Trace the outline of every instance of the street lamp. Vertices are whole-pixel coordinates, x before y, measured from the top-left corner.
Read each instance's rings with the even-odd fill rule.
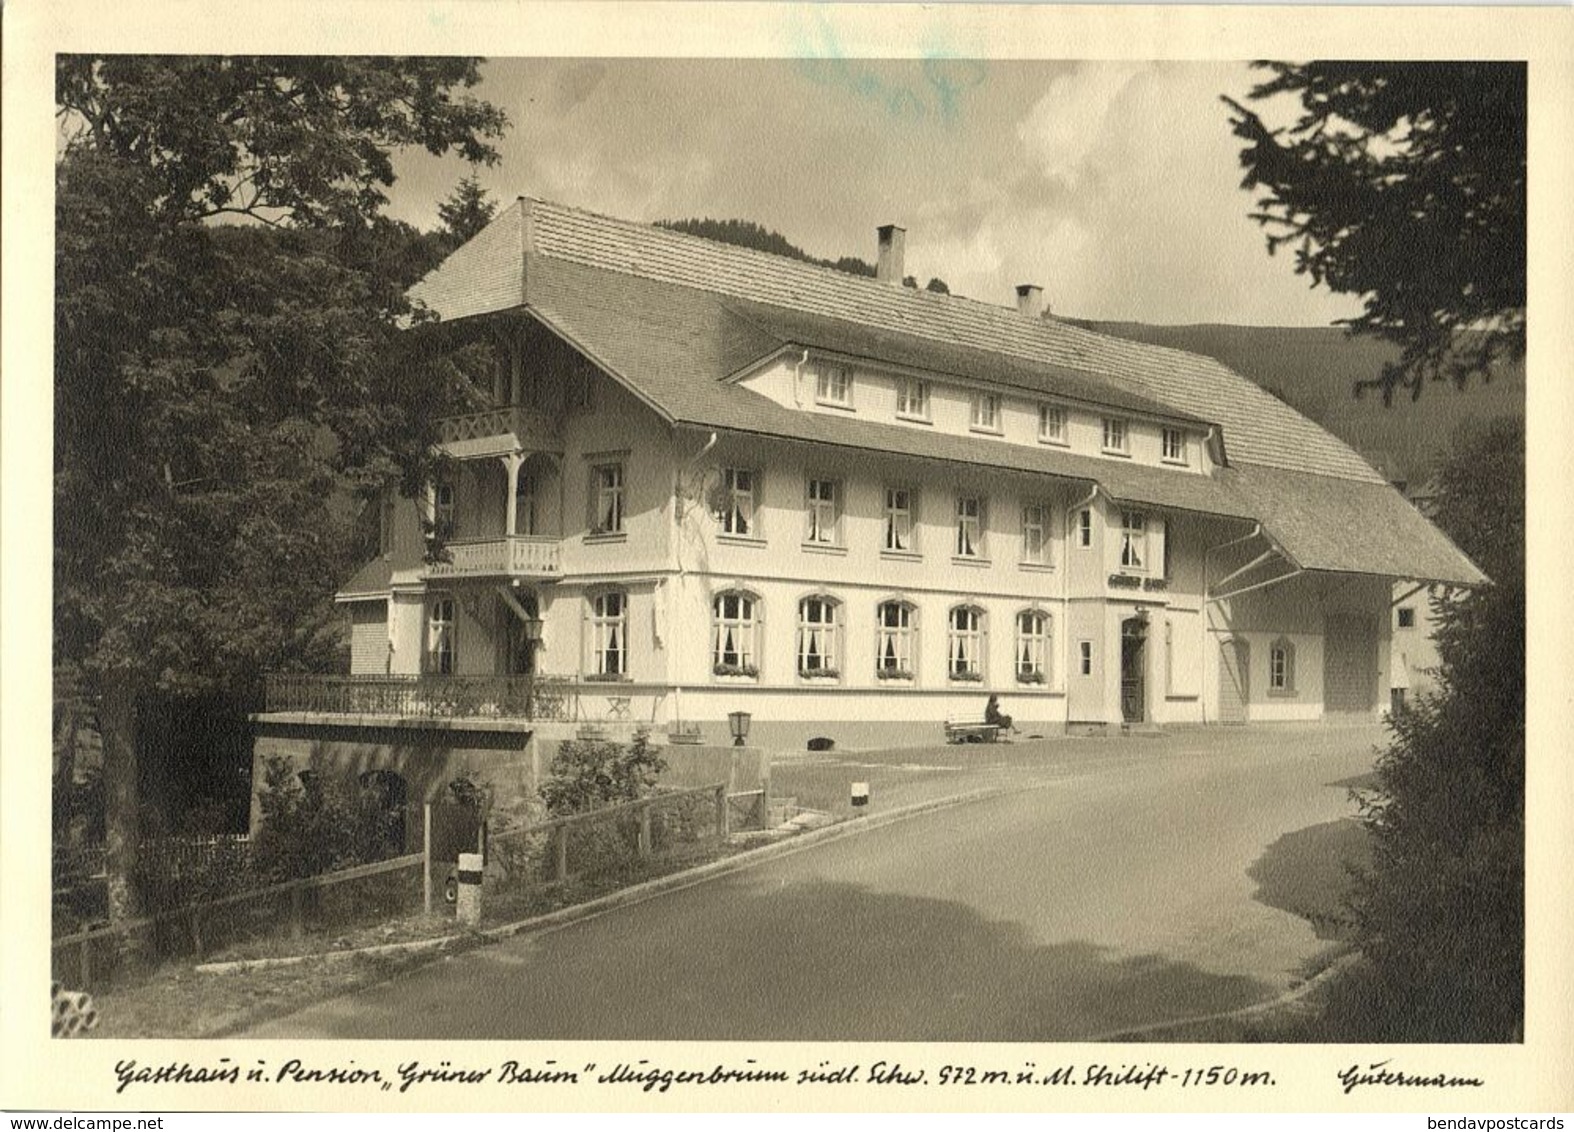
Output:
[[[751,722],[751,713],[744,711],[735,711],[728,714],[729,724],[735,747],[743,747],[749,731]]]

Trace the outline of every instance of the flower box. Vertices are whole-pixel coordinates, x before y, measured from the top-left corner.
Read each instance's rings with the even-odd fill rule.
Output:
[[[975,671],[968,671],[956,672],[954,671],[949,674],[952,681],[960,682],[983,683],[983,673]]]
[[[713,665],[713,675],[720,677],[735,677],[755,679],[759,676],[758,666],[751,664],[738,665],[734,664],[718,663]]]
[[[1020,672],[1016,674],[1016,679],[1019,684],[1042,685],[1046,684],[1047,680],[1045,674],[1038,672]]]
[[[914,679],[914,674],[911,670],[899,669],[877,669],[876,675],[878,680],[903,681],[910,681]]]
[[[799,669],[799,676],[804,679],[814,679],[835,680],[840,678],[840,670],[833,668],[819,668],[817,669]]]

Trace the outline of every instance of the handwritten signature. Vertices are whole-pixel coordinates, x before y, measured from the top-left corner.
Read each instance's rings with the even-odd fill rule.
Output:
[[[1441,1073],[1427,1074],[1412,1074],[1396,1068],[1390,1068],[1392,1059],[1369,1064],[1365,1069],[1355,1064],[1337,1074],[1347,1095],[1362,1086],[1384,1086],[1440,1088],[1463,1087],[1484,1087],[1484,1081],[1474,1077],[1459,1077]]]

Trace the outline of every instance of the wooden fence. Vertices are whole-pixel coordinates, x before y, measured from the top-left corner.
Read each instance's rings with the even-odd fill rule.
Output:
[[[226,910],[240,906],[253,913],[287,897],[289,934],[296,940],[304,936],[308,896],[338,886],[413,869],[421,869],[420,897],[413,890],[399,901],[413,910],[417,900],[428,914],[433,910],[433,862],[431,858],[431,805],[427,805],[422,852],[314,876],[275,883],[220,897],[162,910],[142,918],[76,932],[56,938],[51,945],[55,956],[76,948],[76,987],[90,990],[96,972],[92,954],[96,946],[170,923],[182,926],[193,953],[200,959],[211,941],[206,927]],[[729,793],[725,783],[654,794],[641,799],[501,831],[488,831],[483,824],[480,847],[486,853],[511,841],[539,838],[550,846],[550,864],[546,871],[545,883],[562,883],[575,874],[570,845],[575,833],[633,819],[633,855],[644,860],[656,852],[655,821],[672,810],[692,808],[698,802],[708,817],[706,833],[724,840],[735,826],[734,809],[744,808],[746,825],[764,820],[764,791]],[[265,930],[277,928],[280,917],[267,917]],[[687,832],[695,840],[699,836],[691,827]]]
[[[635,852],[639,858],[648,858],[653,852],[652,819],[656,811],[675,807],[695,798],[708,797],[713,808],[715,835],[724,839],[731,830],[729,796],[725,783],[656,794],[643,798],[578,814],[569,815],[490,834],[489,842],[500,843],[530,837],[544,837],[551,843],[554,865],[552,870],[556,883],[566,881],[572,874],[570,867],[570,842],[574,833],[628,815],[636,820]]]
[[[297,939],[304,935],[307,894],[376,876],[422,867],[427,861],[423,852],[310,877],[281,882],[232,894],[219,898],[159,911],[150,916],[77,932],[54,939],[50,947],[55,954],[76,947],[78,988],[91,988],[94,975],[93,952],[95,946],[107,940],[121,939],[135,933],[155,930],[159,925],[174,922],[185,926],[193,952],[200,958],[205,952],[204,924],[221,910],[239,905],[256,906],[288,896],[290,934]]]

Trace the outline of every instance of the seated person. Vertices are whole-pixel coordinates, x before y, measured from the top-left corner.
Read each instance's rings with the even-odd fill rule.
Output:
[[[984,723],[996,726],[1001,731],[1008,731],[1015,732],[1011,716],[1003,714],[999,709],[998,696],[991,694],[988,699],[984,713]]]

